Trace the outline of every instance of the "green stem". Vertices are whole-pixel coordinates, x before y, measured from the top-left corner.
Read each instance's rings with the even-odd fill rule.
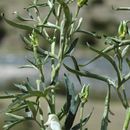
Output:
[[[52,85],[56,86],[55,85],[56,81],[55,81],[57,76],[58,76],[59,71],[61,64],[61,59],[57,59],[59,60],[56,66],[55,65],[55,60],[52,56],[51,61],[51,81]],[[51,105],[52,109],[51,107],[51,113],[55,113],[55,90],[53,89],[51,89]],[[53,38],[53,42],[51,44],[51,54],[54,55],[55,55],[55,51],[56,41],[56,35],[57,29],[55,29],[54,32]],[[58,7],[56,19],[56,25],[59,25],[60,20],[61,10],[61,5],[58,6]],[[57,19],[58,17],[59,19]]]
[[[80,130],[84,129],[83,128],[82,124],[83,118],[84,105],[84,103],[81,103],[80,114]]]
[[[120,100],[122,104],[125,109],[127,108],[126,104],[123,99],[122,94],[120,92],[119,88],[117,88],[117,93]]]
[[[101,124],[101,130],[107,130],[109,121],[108,115],[109,115],[110,108],[110,104],[111,92],[111,87],[108,83],[108,88],[106,97],[105,102],[105,104],[103,116]]]
[[[128,128],[130,121],[130,107],[127,108],[127,109],[125,121],[123,126],[123,130],[128,130]]]
[[[43,81],[44,83],[44,77],[43,70],[43,66],[41,62],[41,58],[40,60],[38,53],[37,52],[37,46],[35,45],[33,45],[33,51],[36,64],[37,67],[40,73],[39,77],[40,75],[40,81]]]

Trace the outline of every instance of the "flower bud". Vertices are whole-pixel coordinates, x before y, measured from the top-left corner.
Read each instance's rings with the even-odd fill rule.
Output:
[[[86,3],[87,5],[88,0],[77,0],[77,3],[78,7],[81,7],[85,5]]]
[[[88,101],[89,91],[89,85],[83,85],[83,87],[79,95],[80,99],[82,103],[86,103]]]
[[[36,32],[33,30],[30,36],[29,35],[32,45],[37,46],[38,46],[38,38]]]
[[[127,24],[127,22],[123,20],[122,22],[121,20],[118,30],[118,34],[119,38],[124,39],[125,38],[128,31]]]

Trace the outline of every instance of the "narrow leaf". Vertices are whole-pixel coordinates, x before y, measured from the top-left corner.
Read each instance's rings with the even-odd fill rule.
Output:
[[[6,113],[6,115],[12,118],[14,118],[18,120],[23,120],[25,118],[23,116],[19,116],[11,113]]]
[[[68,55],[66,54],[72,53],[78,42],[78,38],[76,38],[70,45],[68,48],[68,49],[65,54]]]
[[[25,18],[21,16],[20,16],[18,12],[14,12],[14,14],[15,14],[17,19],[21,21],[34,21],[34,19],[29,18]]]
[[[38,29],[35,28],[30,26],[18,23],[12,21],[8,19],[3,16],[4,20],[10,25],[15,27],[21,29],[32,32],[32,30],[35,30],[35,32],[41,35],[41,34]]]
[[[90,118],[93,112],[93,109],[90,114],[85,118],[84,118],[82,122],[82,126],[86,125],[86,124]],[[75,125],[71,130],[79,130],[81,125],[80,123],[79,123]]]
[[[64,75],[65,77],[65,82],[67,89],[67,108],[68,112],[65,122],[65,130],[69,130],[72,126],[77,112],[80,102],[79,97],[76,96],[73,83],[71,83],[68,77],[66,76],[68,75]]]
[[[64,64],[64,67],[69,71],[72,73],[77,74],[77,75],[89,78],[92,78],[97,79],[103,81],[107,83],[109,82],[107,77],[103,76],[93,73],[92,73],[88,71],[78,71],[71,68]]]

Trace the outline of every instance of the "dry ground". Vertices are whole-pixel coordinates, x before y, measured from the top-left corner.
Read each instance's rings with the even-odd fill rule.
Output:
[[[103,108],[104,104],[103,100],[92,100],[90,99],[85,108],[84,112],[84,116],[88,114],[90,111],[91,113],[91,111],[94,106],[94,111],[91,118],[90,119],[87,124],[88,130],[100,130],[100,124],[102,116]],[[115,112],[115,115],[109,117],[111,121],[110,125],[108,130],[122,130],[122,128],[124,120],[125,115],[125,111],[120,102],[118,101],[113,101],[111,104],[111,109],[114,114]],[[20,125],[20,127],[13,128],[12,130],[17,130],[17,129],[21,130],[23,129],[27,130],[25,129],[32,130],[37,130],[38,128],[33,125],[29,122],[30,123],[27,123]],[[63,96],[57,96],[57,100],[56,98],[57,104],[57,111],[59,110],[62,105],[65,101],[65,97]],[[0,101],[0,107],[2,111],[3,111],[5,107],[6,109],[8,102],[9,104],[9,100],[4,100]],[[4,117],[1,111],[0,120],[0,130],[2,130],[2,125],[4,121]],[[46,104],[45,105],[44,103],[43,108],[45,114],[47,113]],[[79,118],[79,112],[76,119],[76,122],[78,122]]]

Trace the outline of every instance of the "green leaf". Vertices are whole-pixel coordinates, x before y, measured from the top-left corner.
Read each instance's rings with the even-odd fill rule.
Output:
[[[71,24],[72,22],[72,17],[68,6],[63,0],[57,0],[63,7],[64,13],[66,20],[66,22],[65,25],[67,29]]]
[[[122,50],[122,54],[121,54],[123,58],[125,55],[126,55],[130,47],[130,45],[128,45]]]
[[[31,65],[25,65],[18,67],[22,69],[27,68],[33,68],[37,70],[39,70],[35,67],[37,66]]]
[[[76,58],[73,56],[67,56],[71,58],[74,64],[75,70],[76,70],[80,71]],[[75,74],[81,86],[82,86],[81,80],[79,75],[77,74]]]
[[[89,91],[89,85],[85,85],[85,83],[82,88],[80,93],[79,94],[80,99],[82,103],[83,104],[84,104],[88,101]]]
[[[36,111],[35,105],[38,105],[34,102],[30,101],[26,101],[27,104],[29,108],[29,111],[30,109],[33,114],[34,119],[35,119],[37,114],[37,109]]]
[[[16,125],[27,120],[34,120],[31,118],[26,117],[26,118],[19,120],[15,120],[9,121],[3,126],[4,130],[9,130]]]
[[[125,20],[121,21],[118,29],[118,34],[119,38],[124,39],[125,38],[127,33],[128,33],[127,21],[123,21]]]
[[[25,18],[21,16],[20,16],[18,12],[14,12],[14,14],[15,14],[17,19],[21,21],[34,21],[34,19],[26,18]]]
[[[68,130],[72,127],[76,114],[80,103],[79,97],[77,96],[76,95],[74,88],[74,87],[73,83],[71,83],[67,75],[66,74],[64,75],[66,90],[67,88],[67,102],[66,106],[67,104],[67,109],[68,113],[65,121],[65,129]]]
[[[31,41],[27,38],[21,35],[20,36],[22,40],[25,44],[26,46],[27,44],[27,47],[31,48],[32,46],[32,45]]]
[[[17,106],[12,108],[10,107],[8,107],[8,112],[11,113],[16,112],[21,110],[25,110],[27,108],[27,104],[24,104],[22,103]]]
[[[107,83],[109,82],[108,78],[104,76],[99,75],[94,73],[92,73],[88,71],[81,71],[75,70],[71,68],[64,64],[64,67],[70,72],[78,75],[81,76],[89,78],[92,78],[103,81]]]
[[[80,38],[78,38],[74,39],[74,40],[70,45],[67,50],[65,54],[66,55],[70,53],[72,53],[76,46],[78,42],[78,39]]]
[[[12,123],[10,122],[11,123],[6,123],[3,127],[4,130],[9,130],[17,124],[18,124],[22,121],[19,120],[17,121],[16,121]]]
[[[8,19],[3,16],[4,20],[10,25],[15,27],[21,29],[32,32],[32,30],[35,30],[35,32],[41,35],[41,34],[38,29],[35,28],[30,26],[18,23],[12,21]]]
[[[34,5],[31,5],[28,7],[24,9],[28,9],[26,10],[37,7],[44,7],[48,6],[48,3],[44,2],[45,3],[38,3]]]
[[[16,87],[23,91],[23,92],[27,92],[27,89],[25,85],[21,84],[14,84],[15,86]]]
[[[101,39],[101,36],[100,36],[95,33],[93,33],[89,31],[81,30],[79,30],[75,31],[81,33],[92,36],[96,38]]]
[[[60,30],[60,27],[52,23],[48,22],[46,24],[38,25],[36,26],[38,27],[42,27],[47,28],[56,29]]]
[[[14,118],[18,120],[23,120],[25,118],[23,116],[19,116],[12,113],[6,113],[6,115],[12,118]]]
[[[77,4],[79,8],[80,6],[80,8],[85,5],[87,5],[88,0],[77,0]]]
[[[120,72],[119,68],[118,68],[116,63],[114,59],[109,55],[105,53],[102,51],[97,50],[89,45],[87,46],[93,51],[97,53],[109,61],[110,64],[111,62],[111,64],[115,70],[117,74],[119,82],[121,82]]]
[[[82,23],[83,19],[82,17],[81,17],[78,22],[78,24],[75,30],[75,31],[79,30],[80,27]]]
[[[85,118],[84,118],[82,122],[82,126],[86,125],[86,124],[90,118],[93,112],[93,109],[90,114]],[[78,125],[77,123],[74,127],[73,126],[71,130],[79,130],[81,125],[79,122]]]

